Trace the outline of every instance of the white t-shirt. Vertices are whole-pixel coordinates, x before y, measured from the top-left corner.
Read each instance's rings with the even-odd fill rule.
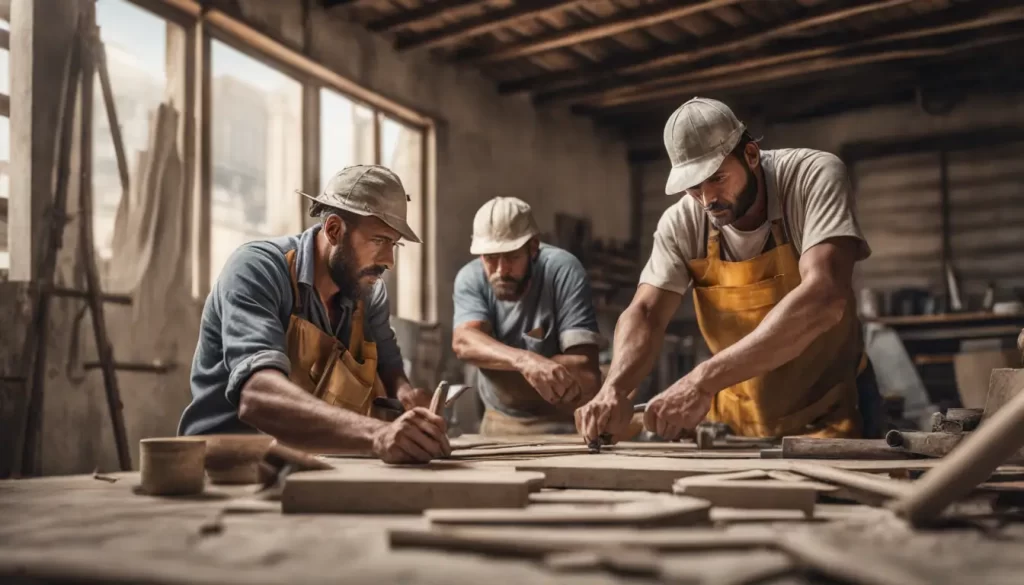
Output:
[[[831,238],[849,236],[861,241],[857,261],[867,258],[871,252],[855,216],[855,201],[845,165],[838,157],[829,153],[808,149],[762,150],[761,161],[766,184],[768,220],[753,231],[742,231],[730,226],[721,227],[723,258],[729,261],[748,260],[762,253],[771,231],[770,222],[781,217],[796,250],[801,254],[808,249]],[[689,290],[691,279],[685,263],[693,259],[706,257],[707,223],[702,205],[692,197],[684,195],[679,201],[664,212],[656,229],[651,256],[640,277],[640,282],[683,295]],[[786,208],[781,210],[779,194]]]

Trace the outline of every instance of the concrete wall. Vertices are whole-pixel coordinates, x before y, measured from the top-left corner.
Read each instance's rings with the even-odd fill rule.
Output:
[[[434,118],[437,122],[436,313],[442,323],[450,322],[452,282],[457,271],[467,260],[473,214],[484,201],[496,195],[515,195],[532,203],[541,229],[553,233],[555,213],[562,211],[592,219],[594,237],[626,239],[629,235],[629,182],[625,146],[596,131],[588,120],[557,110],[538,111],[524,98],[500,98],[493,84],[474,72],[443,65],[427,54],[396,55],[386,40],[319,11],[315,16],[310,54],[344,76]],[[197,333],[200,303],[186,298],[187,278],[176,286],[150,292],[132,308],[109,306],[107,320],[118,360],[149,360],[157,358],[178,363],[178,370],[165,375],[123,373],[119,375],[124,411],[136,467],[138,439],[148,436],[173,434],[181,411],[188,400],[188,371]],[[99,370],[84,372],[69,361],[73,325],[80,301],[56,300],[51,317],[41,453],[43,474],[63,474],[115,469],[117,462]],[[212,3],[292,47],[301,47],[302,26],[298,0],[219,0]],[[28,320],[23,287],[6,283],[0,295],[0,377],[19,375],[21,342]],[[60,282],[70,285],[82,282],[75,264],[75,246],[70,242],[62,253]],[[81,359],[95,359],[88,316],[77,331]],[[9,393],[0,391],[0,430],[10,428],[11,412]],[[69,223],[66,242],[76,240],[77,223]],[[0,460],[0,476],[7,453],[5,448]]]
[[[886,288],[921,286],[941,289],[940,269],[939,177],[937,152],[893,157],[856,164],[859,219],[875,254],[859,270],[866,285]],[[1016,210],[1024,207],[1024,181],[1012,153],[1022,149],[1004,146],[984,152],[950,154],[950,177],[953,205],[953,259],[974,294],[987,279],[1010,288],[1022,284],[1018,269],[1002,255],[998,261],[990,252],[983,271],[971,271],[980,263],[982,251],[990,248],[977,239],[997,228],[1001,232],[1000,243],[1008,252],[1024,244],[1024,220]],[[872,108],[796,123],[760,126],[755,123],[751,130],[763,138],[762,148],[807,147],[840,154],[844,145],[868,141],[900,140],[987,128],[1024,125],[1024,94],[973,96],[944,116],[928,115],[912,104]],[[667,158],[639,166],[643,196],[642,251],[644,258],[649,256],[653,231],[662,212],[677,200],[664,195],[663,187],[670,167]],[[957,227],[966,213],[983,211],[988,215],[970,219],[971,226]]]

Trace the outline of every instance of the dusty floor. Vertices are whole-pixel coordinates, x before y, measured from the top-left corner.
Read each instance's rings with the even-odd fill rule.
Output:
[[[0,482],[0,581],[20,575],[19,582],[50,581],[146,582],[151,583],[372,583],[452,585],[490,583],[649,583],[654,581],[593,572],[569,575],[549,572],[535,562],[432,551],[388,550],[383,526],[420,526],[421,519],[407,516],[286,516],[273,512],[232,512],[221,516],[222,531],[204,535],[203,531],[234,496],[244,496],[249,488],[209,488],[204,498],[172,499],[135,495],[138,474],[120,474],[115,484],[83,476]],[[810,530],[818,537],[870,563],[886,560],[897,564],[926,583],[982,583],[1019,585],[1024,574],[1024,523],[984,531],[975,527],[914,534],[881,510],[867,509],[847,521],[825,524],[775,524],[777,531]],[[665,583],[719,583],[723,568],[776,561],[782,553],[756,551],[665,555]],[[803,577],[788,577],[767,583],[799,583],[818,582]]]

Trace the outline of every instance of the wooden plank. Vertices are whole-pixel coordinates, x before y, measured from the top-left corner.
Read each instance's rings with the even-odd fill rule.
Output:
[[[470,63],[478,64],[502,62],[560,48],[608,37],[709,11],[738,3],[743,0],[700,0],[682,4],[674,3],[621,12],[613,18],[586,26],[557,31],[544,35],[528,37],[525,41],[509,46],[501,46],[493,51],[468,59]]]
[[[400,37],[394,45],[398,51],[432,48],[488,33],[540,15],[550,11],[563,9],[576,4],[582,0],[527,0],[503,9],[492,11],[478,17],[464,20],[450,27],[446,27],[421,34]]]
[[[873,477],[861,472],[847,470],[809,463],[794,463],[792,471],[808,477],[867,492],[886,498],[895,498],[906,494],[910,489],[910,484]]]
[[[393,548],[411,547],[521,556],[543,556],[552,552],[603,549],[610,547],[621,547],[624,542],[636,547],[669,552],[689,552],[719,550],[742,550],[773,547],[776,539],[773,531],[756,527],[748,527],[728,531],[694,528],[680,529],[623,529],[601,528],[552,530],[548,528],[452,528],[441,531],[426,529],[394,528],[388,530],[389,545]]]
[[[766,481],[748,480],[714,481],[713,480],[685,482],[674,484],[674,493],[708,500],[716,506],[757,509],[791,509],[800,510],[809,517],[813,515],[814,508],[818,492],[816,487],[800,482],[785,482],[774,480]]]
[[[780,459],[699,460],[660,457],[625,457],[602,453],[590,455],[578,455],[548,458],[540,461],[517,463],[514,468],[523,471],[537,471],[545,474],[544,486],[552,488],[570,488],[657,491],[670,491],[673,483],[677,479],[696,475],[753,470],[778,470],[795,471],[794,467],[805,463]],[[880,473],[927,470],[938,465],[934,459],[899,461],[833,460],[816,461],[827,466],[851,470]]]
[[[532,457],[560,455],[583,454],[592,452],[587,445],[532,445],[507,447],[499,446],[488,448],[474,448],[454,450],[449,458],[458,460],[479,459],[515,456],[528,456]]]
[[[319,471],[296,473],[287,478],[282,495],[282,512],[287,513],[413,513],[434,508],[520,508],[527,505],[529,494],[543,478],[542,474],[478,470],[399,467],[391,468],[368,466],[343,467],[332,471]]]
[[[909,459],[915,456],[900,449],[889,446],[884,439],[841,439],[797,437],[784,437],[782,441],[782,457],[788,459]]]
[[[398,30],[429,20],[440,19],[447,16],[455,15],[466,10],[487,4],[491,0],[443,0],[424,4],[416,8],[405,10],[399,10],[392,14],[370,22],[365,27],[372,32],[390,32]]]
[[[613,504],[657,498],[666,498],[666,494],[658,492],[634,491],[583,490],[575,489],[568,489],[566,490],[544,490],[529,494],[529,500],[531,504],[592,504],[596,505]]]
[[[992,370],[989,382],[989,388],[983,413],[982,422],[989,420],[992,416],[1016,395],[1024,390],[1024,369],[1000,368]]]
[[[798,560],[802,565],[812,568],[817,572],[842,582],[855,583],[859,585],[925,585],[932,582],[906,570],[903,566],[886,560],[878,555],[872,555],[869,562],[865,562],[864,556],[851,551],[839,549],[810,534],[804,533],[791,533],[780,536],[779,547]]]
[[[908,3],[913,0],[875,0],[865,4],[849,6],[826,4],[823,9],[808,12],[805,17],[786,21],[766,30],[761,26],[739,31],[733,30],[703,39],[694,46],[680,51],[677,47],[661,48],[645,54],[631,54],[612,62],[602,62],[567,73],[563,72],[551,73],[501,84],[499,90],[505,93],[548,90],[553,88],[605,79],[703,60],[709,57],[761,45],[765,42],[874,11],[888,9]]]
[[[453,525],[558,525],[563,526],[580,525],[603,526],[615,525],[624,526],[687,526],[707,522],[711,505],[707,500],[690,497],[662,498],[620,503],[609,506],[539,506],[522,509],[440,510],[428,510],[423,514],[432,524]]]
[[[741,75],[729,75],[704,81],[674,86],[601,100],[594,103],[598,107],[605,108],[668,99],[695,93],[717,91],[787,79],[825,71],[832,71],[876,63],[927,59],[947,56],[989,46],[1015,42],[1024,37],[1024,33],[1010,33],[1001,35],[988,35],[980,39],[937,48],[923,48],[881,51],[848,57],[826,57],[779,67],[769,67]]]

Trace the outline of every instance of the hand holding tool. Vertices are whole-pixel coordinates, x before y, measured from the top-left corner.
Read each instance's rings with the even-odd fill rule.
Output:
[[[593,452],[600,452],[602,446],[610,444],[612,440],[611,434],[607,433],[602,433],[598,438],[589,442],[588,445],[589,449]],[[633,406],[633,413],[635,414],[644,412],[647,407],[647,402],[639,404]]]

